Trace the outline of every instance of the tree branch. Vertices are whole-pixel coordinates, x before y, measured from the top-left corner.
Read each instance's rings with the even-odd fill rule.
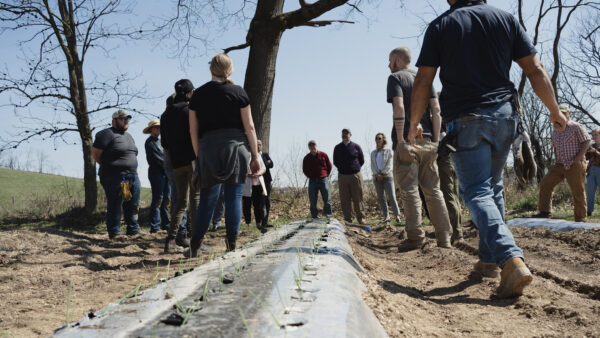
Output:
[[[230,47],[223,49],[223,53],[227,54],[231,51],[235,50],[239,50],[244,49],[250,46],[250,42],[246,42],[246,43],[235,46]]]
[[[344,23],[353,24],[356,22],[344,20],[325,20],[321,21],[309,21],[305,23],[297,25],[301,26],[321,27],[329,25],[333,23]]]

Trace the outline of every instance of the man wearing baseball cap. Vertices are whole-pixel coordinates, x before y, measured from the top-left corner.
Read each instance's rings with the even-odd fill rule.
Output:
[[[148,177],[151,185],[152,195],[152,199],[150,207],[150,233],[155,233],[162,229],[166,231],[169,227],[169,208],[170,190],[164,167],[164,154],[163,149],[158,138],[161,132],[160,122],[157,118],[149,122],[147,127],[144,128],[143,133],[150,135],[145,142],[145,148],[147,161],[149,166],[148,171]]]
[[[562,103],[559,107],[560,112],[564,115],[567,121],[566,128],[562,131],[555,129],[552,134],[552,145],[555,151],[556,163],[548,172],[544,177],[540,183],[539,201],[538,208],[540,212],[533,217],[546,218],[551,218],[552,198],[553,190],[557,184],[566,179],[573,197],[574,211],[574,218],[576,222],[585,222],[587,215],[585,183],[586,169],[585,154],[591,143],[591,138],[584,126],[570,119],[571,112],[570,107]]]
[[[109,238],[113,239],[120,235],[121,215],[121,207],[123,210],[127,230],[126,234],[130,236],[139,233],[138,215],[140,198],[140,182],[137,173],[137,158],[138,150],[132,137],[127,131],[131,116],[123,110],[119,110],[112,115],[112,126],[97,133],[92,149],[92,156],[96,162],[100,164],[98,175],[106,195],[107,203],[106,224]]]

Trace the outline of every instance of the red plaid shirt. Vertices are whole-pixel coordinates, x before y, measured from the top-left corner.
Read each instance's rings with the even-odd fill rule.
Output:
[[[569,120],[565,130],[563,131],[554,130],[552,134],[552,144],[555,150],[556,158],[558,164],[564,164],[565,169],[569,169],[583,146],[580,144],[591,139],[591,137],[587,132],[585,128],[579,123]]]

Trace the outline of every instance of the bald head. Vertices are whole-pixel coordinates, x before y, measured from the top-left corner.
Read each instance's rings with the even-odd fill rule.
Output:
[[[392,72],[395,72],[403,69],[407,69],[411,61],[411,54],[410,50],[406,47],[399,47],[394,49],[390,52],[389,59],[390,62],[389,67]]]

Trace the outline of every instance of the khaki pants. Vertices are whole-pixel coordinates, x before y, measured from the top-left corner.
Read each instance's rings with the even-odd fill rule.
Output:
[[[422,149],[417,149],[405,143],[397,145],[394,155],[394,176],[399,189],[406,219],[406,229],[408,241],[423,241],[425,233],[421,227],[422,218],[421,211],[421,201],[418,190],[419,186],[425,195],[425,200],[436,234],[437,244],[448,244],[450,240],[450,224],[448,214],[439,182],[438,170],[436,162],[437,154],[437,144],[425,139],[417,143]]]
[[[352,203],[354,206],[354,210],[358,222],[364,221],[364,216],[363,211],[364,207],[363,202],[363,180],[360,172],[352,175],[338,174],[338,180],[339,194],[344,220],[348,222],[352,222]]]
[[[452,228],[452,240],[460,239],[463,238],[461,223],[462,223],[461,210],[461,206],[459,196],[458,179],[452,162],[449,155],[443,156],[438,156],[437,161],[440,183],[440,188],[442,192]]]
[[[188,228],[188,237],[190,237],[195,221],[196,211],[199,201],[200,191],[193,182],[194,167],[191,165],[173,169],[173,173],[177,194],[177,202],[175,206],[171,211],[171,222],[168,234],[169,237],[175,237],[177,233],[184,214],[187,208],[190,225]]]
[[[574,217],[575,221],[585,221],[587,216],[586,211],[586,196],[585,187],[586,165],[584,161],[579,161],[573,163],[568,170],[561,164],[555,164],[543,178],[540,184],[540,194],[538,207],[540,212],[551,212],[552,206],[552,201],[553,189],[565,178],[573,196],[574,208]]]

